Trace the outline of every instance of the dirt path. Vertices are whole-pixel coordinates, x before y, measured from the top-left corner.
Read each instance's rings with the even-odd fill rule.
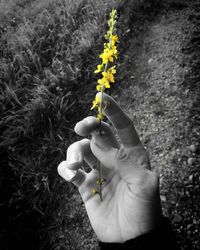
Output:
[[[199,157],[199,143],[198,139],[200,130],[198,126],[197,119],[192,118],[195,113],[198,117],[199,107],[197,100],[199,100],[199,93],[194,82],[194,76],[199,75],[195,64],[199,63],[198,58],[193,56],[199,53],[199,47],[191,43],[193,38],[197,36],[196,41],[198,46],[198,22],[200,15],[198,4],[191,3],[187,6],[173,6],[167,11],[161,11],[154,20],[145,20],[137,39],[134,39],[128,50],[128,54],[124,57],[129,65],[129,69],[127,73],[127,78],[132,78],[132,85],[124,83],[126,87],[122,86],[126,79],[123,79],[123,84],[120,85],[123,91],[119,98],[121,103],[134,121],[139,134],[150,155],[153,169],[160,175],[161,197],[164,214],[169,216],[177,233],[182,249],[199,249],[200,239],[199,233],[200,219],[198,206],[199,202],[199,173],[198,169]],[[199,80],[196,76],[195,81]]]

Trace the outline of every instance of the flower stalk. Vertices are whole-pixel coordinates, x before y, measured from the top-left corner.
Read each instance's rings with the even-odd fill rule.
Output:
[[[105,91],[105,89],[108,89],[112,86],[110,85],[115,83],[116,66],[114,64],[114,60],[117,59],[118,53],[117,49],[118,37],[116,33],[116,26],[117,12],[114,8],[110,14],[110,18],[108,21],[108,26],[109,28],[107,32],[104,36],[106,41],[104,44],[104,48],[102,53],[98,56],[101,60],[101,64],[97,64],[97,69],[93,72],[96,73],[101,73],[101,77],[102,78],[98,79],[98,83],[96,87],[96,90],[101,93],[101,98],[98,98],[98,96],[96,96],[94,101],[93,101],[91,109],[95,109],[96,108],[98,112],[97,114],[97,118],[99,121],[99,127],[104,117],[103,112],[106,107],[106,105],[104,102],[103,98],[103,94]],[[93,189],[92,192],[94,194],[98,193],[102,202],[103,199],[102,194],[102,187],[104,180],[102,177],[101,168],[101,164],[99,160],[97,161],[98,177],[97,181],[98,189]]]

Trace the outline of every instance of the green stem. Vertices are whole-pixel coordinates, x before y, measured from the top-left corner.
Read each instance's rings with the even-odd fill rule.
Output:
[[[98,180],[99,186],[99,192],[100,200],[103,201],[102,190],[102,177],[101,168],[101,164],[99,160],[97,160],[98,176],[99,182]],[[101,125],[102,120],[103,106],[103,100],[104,88],[104,84],[101,89],[101,95],[100,108],[99,112],[100,116],[99,123],[99,128]],[[104,71],[105,72],[106,72],[108,67],[108,62],[105,66]],[[110,39],[109,48],[110,49],[112,41]],[[111,30],[111,36],[113,32],[113,26]]]
[[[101,201],[103,201],[102,192],[102,179],[101,168],[101,164],[99,160],[97,160],[98,173],[99,185],[99,193]],[[101,125],[102,120],[103,106],[103,100],[104,86],[102,86],[101,91],[101,95],[100,108],[99,112],[100,116],[99,123],[99,128]],[[104,72],[106,72],[107,71],[108,63],[105,65]]]
[[[99,160],[97,160],[98,176],[99,191],[99,195],[102,202],[103,201],[102,192],[102,180],[101,182],[102,178],[101,169],[101,164]],[[101,126],[102,118],[103,102],[103,97],[104,89],[104,85],[101,90],[101,95],[100,108],[99,112],[100,116],[99,123],[99,127]]]
[[[97,160],[98,174],[98,178],[99,178],[98,182],[99,186],[99,192],[100,200],[103,201],[102,192],[102,179],[101,168],[101,164],[99,160]]]

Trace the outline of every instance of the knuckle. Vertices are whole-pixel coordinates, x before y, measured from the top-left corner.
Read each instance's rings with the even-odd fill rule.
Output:
[[[145,169],[138,179],[134,183],[132,187],[132,192],[136,195],[143,198],[151,200],[156,196],[157,196],[159,187],[159,179],[156,173],[153,172],[149,170]]]
[[[68,150],[69,152],[79,150],[81,146],[81,144],[85,141],[83,140],[87,140],[88,139],[83,139],[79,141],[77,141],[71,144],[68,148]]]
[[[147,172],[145,173],[147,173],[145,177],[146,177],[145,180],[146,185],[143,186],[148,190],[150,189],[151,190],[155,190],[157,189],[159,184],[159,180],[158,175],[154,172],[147,170]]]
[[[90,140],[86,138],[83,139],[79,141],[80,143],[80,144],[84,145],[90,143]]]
[[[126,153],[124,148],[122,147],[120,147],[120,149],[116,151],[116,156],[117,160],[122,161],[126,161],[129,157],[130,156]]]
[[[127,151],[127,152],[130,157],[135,163],[137,165],[144,168],[150,169],[150,161],[149,156],[144,147],[140,144],[137,146],[135,146],[135,147],[128,150]]]
[[[61,175],[66,166],[66,161],[63,161],[58,165],[57,170],[59,174],[60,175]]]
[[[68,151],[73,151],[76,146],[77,146],[77,142],[75,142],[69,146],[67,150]]]

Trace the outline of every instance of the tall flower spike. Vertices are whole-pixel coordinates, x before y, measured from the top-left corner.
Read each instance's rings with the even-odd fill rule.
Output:
[[[114,8],[110,13],[110,17],[108,21],[108,25],[109,29],[108,30],[104,36],[106,41],[104,44],[104,48],[102,52],[99,56],[100,60],[101,58],[101,63],[97,65],[97,69],[93,72],[96,73],[101,73],[101,78],[97,81],[98,83],[96,87],[96,91],[101,92],[101,97],[100,99],[96,96],[94,101],[93,101],[91,109],[97,108],[97,120],[98,118],[100,125],[103,118],[103,111],[106,106],[103,101],[103,94],[105,91],[105,89],[109,89],[115,82],[116,66],[112,64],[114,64],[114,60],[117,59],[118,53],[117,47],[117,43],[119,43],[119,41],[118,37],[116,33],[117,29],[116,28],[117,12]],[[96,193],[95,191],[95,195],[97,192],[100,196],[101,201],[103,200],[102,195],[102,189],[103,179],[101,175],[101,166],[100,161],[97,161],[97,164],[99,175],[96,183],[98,183],[98,188]]]

